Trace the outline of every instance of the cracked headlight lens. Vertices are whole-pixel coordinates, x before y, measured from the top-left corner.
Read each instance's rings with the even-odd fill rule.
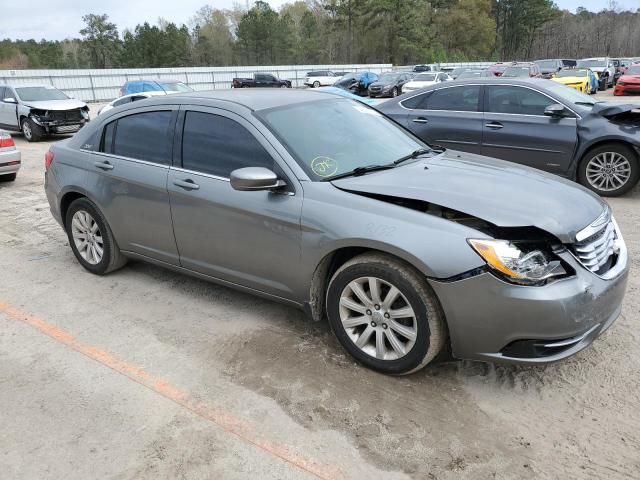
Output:
[[[566,276],[568,272],[557,257],[539,244],[529,243],[518,244],[507,240],[487,239],[469,239],[468,241],[472,248],[482,257],[493,272],[513,283],[524,285],[533,285],[542,284],[553,277]]]

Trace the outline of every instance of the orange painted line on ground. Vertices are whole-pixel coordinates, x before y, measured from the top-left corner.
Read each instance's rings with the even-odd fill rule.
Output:
[[[0,302],[0,311],[13,318],[27,324],[60,343],[67,346],[89,358],[121,374],[139,384],[218,426],[227,432],[283,461],[323,480],[333,480],[345,478],[344,474],[338,467],[322,464],[292,451],[288,446],[272,442],[260,435],[250,423],[220,408],[213,407],[205,403],[195,401],[190,395],[160,378],[154,376],[141,368],[126,362],[99,348],[83,343],[67,332],[37,317],[26,313],[7,303]]]

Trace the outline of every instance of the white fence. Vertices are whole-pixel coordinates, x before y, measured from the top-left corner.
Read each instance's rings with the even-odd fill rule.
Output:
[[[49,84],[76,98],[89,102],[108,101],[118,97],[121,88],[126,81],[145,78],[171,80],[178,80],[186,83],[196,90],[226,89],[231,87],[232,78],[248,76],[255,72],[272,73],[282,79],[291,80],[293,87],[302,87],[307,72],[317,70],[329,70],[344,72],[367,70],[379,73],[392,70],[392,64],[351,64],[349,65],[307,65],[220,67],[152,68],[136,69],[46,70],[0,70],[0,84],[5,83],[11,85],[38,84]]]

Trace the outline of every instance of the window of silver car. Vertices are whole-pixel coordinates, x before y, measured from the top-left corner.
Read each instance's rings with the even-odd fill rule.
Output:
[[[166,165],[171,164],[172,133],[173,123],[172,124],[173,111],[150,111],[124,116],[106,125],[105,130],[102,151],[119,156]]]
[[[540,93],[530,89],[516,86],[501,85],[486,86],[485,101],[485,111],[493,113],[518,114],[523,115],[536,115],[543,116],[546,108],[556,102],[548,97]]]
[[[264,167],[274,170],[274,161],[272,157],[249,131],[238,122],[223,116],[207,113],[192,111],[187,111],[185,117],[182,142],[182,167],[186,169],[204,173],[224,178],[229,178],[232,171],[239,168],[250,167]]]

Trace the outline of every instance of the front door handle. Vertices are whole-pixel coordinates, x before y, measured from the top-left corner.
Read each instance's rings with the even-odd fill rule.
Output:
[[[423,117],[419,117],[412,120],[415,123],[427,124],[429,120]]]
[[[108,170],[112,170],[115,168],[114,167],[110,162],[106,161],[102,162],[95,162],[94,165],[96,167],[106,171]]]
[[[200,188],[198,184],[196,184],[193,180],[189,179],[184,179],[186,180],[175,180],[173,183],[174,185],[182,188],[186,190],[197,190]]]
[[[491,123],[487,123],[485,126],[492,129],[501,129],[504,127],[501,123],[497,122],[493,122]]]

